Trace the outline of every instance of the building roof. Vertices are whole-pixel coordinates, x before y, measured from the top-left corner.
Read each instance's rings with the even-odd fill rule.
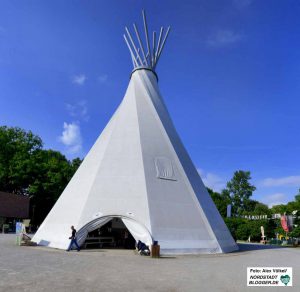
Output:
[[[0,190],[0,217],[22,218],[28,218],[29,216],[29,200],[30,200],[28,196],[20,195],[18,195],[10,193],[2,192]]]

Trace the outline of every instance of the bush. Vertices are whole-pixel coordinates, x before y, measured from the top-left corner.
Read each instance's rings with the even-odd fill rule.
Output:
[[[231,234],[235,241],[236,240],[238,239],[237,234],[237,230],[239,225],[245,224],[246,220],[246,219],[241,218],[237,218],[231,217],[233,218],[225,218],[224,220],[228,228],[231,233]]]
[[[244,223],[242,224],[237,227],[236,234],[237,239],[242,240],[247,240],[250,234],[250,229],[247,223]]]
[[[293,237],[300,238],[300,226],[298,226],[294,228],[289,234],[289,236]]]
[[[234,239],[237,240],[247,240],[250,235],[252,241],[260,241],[261,239],[261,226],[265,227],[264,228],[266,238],[274,237],[274,230],[276,226],[273,221],[274,220],[250,220],[239,218],[225,218],[225,222]]]

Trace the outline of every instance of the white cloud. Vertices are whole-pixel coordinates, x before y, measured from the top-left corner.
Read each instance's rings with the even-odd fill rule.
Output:
[[[72,81],[73,83],[81,86],[84,85],[84,84],[87,79],[87,77],[83,74],[78,74],[80,75],[76,75],[72,77]]]
[[[273,194],[267,195],[261,198],[261,201],[266,204],[271,208],[272,206],[282,204],[286,204],[287,198],[287,196],[283,193],[277,193]]]
[[[205,172],[204,170],[200,169],[198,169],[198,171],[200,175],[205,186],[210,188],[217,192],[219,192],[226,187],[226,181],[222,178],[216,174],[209,172]]]
[[[74,104],[70,104],[68,103],[66,104],[66,108],[70,116],[73,117],[79,118],[85,120],[83,121],[88,121],[89,119],[88,111],[87,102],[85,99]]]
[[[98,77],[98,81],[101,83],[106,83],[108,79],[108,75],[107,74],[103,74],[99,76]]]
[[[69,104],[67,102],[66,107],[66,108],[70,116],[75,117],[76,115],[76,107],[75,105]]]
[[[228,45],[233,44],[242,40],[243,38],[243,36],[230,30],[220,30],[213,34],[207,39],[206,44],[211,47],[223,47]]]
[[[274,178],[267,178],[262,181],[261,184],[266,187],[283,186],[299,186],[300,184],[300,176],[286,176],[288,177]]]
[[[62,135],[59,137],[59,141],[63,143],[67,148],[68,153],[73,154],[80,152],[82,148],[82,139],[81,135],[80,126],[76,123],[74,122],[69,124],[65,122],[64,122]]]

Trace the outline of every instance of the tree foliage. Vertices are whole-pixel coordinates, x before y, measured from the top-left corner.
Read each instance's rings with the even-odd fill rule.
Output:
[[[300,189],[299,187],[298,193],[299,194],[295,195],[295,202],[296,202],[300,204]]]
[[[227,184],[227,189],[230,195],[232,204],[232,211],[233,215],[238,215],[242,214],[242,212],[246,210],[247,212],[247,205],[249,204],[252,193],[256,190],[255,186],[250,184],[249,180],[251,179],[250,172],[251,171],[244,171],[240,170],[235,172],[233,177]]]
[[[249,199],[246,206],[244,212],[243,210],[242,215],[265,215],[269,216],[272,214],[271,211],[268,206],[258,201]]]
[[[283,213],[287,212],[287,206],[283,204],[279,204],[281,205],[276,205],[272,206],[271,210],[272,214],[285,214]]]
[[[220,213],[225,218],[225,222],[235,240],[246,240],[250,237],[252,241],[259,241],[261,238],[261,226],[264,226],[265,233],[268,238],[274,238],[276,233],[285,235],[279,219],[259,220],[251,220],[243,218],[239,215],[267,215],[268,219],[273,214],[281,214],[294,215],[294,229],[288,233],[288,236],[293,237],[300,237],[300,188],[294,200],[285,204],[277,205],[270,208],[266,205],[258,201],[251,199],[252,193],[256,188],[248,182],[251,179],[249,171],[240,171],[235,172],[233,177],[227,185],[227,188],[220,193],[214,191],[208,188],[207,189]],[[226,219],[227,205],[231,203],[232,205],[232,211],[233,217]]]
[[[33,162],[35,166],[34,173],[34,181],[29,186],[28,191],[31,197],[31,202],[33,209],[32,219],[36,222],[41,222],[51,209],[69,181],[72,177],[77,168],[78,164],[70,162],[59,152],[51,150],[38,150],[33,157]]]
[[[231,218],[225,218],[224,220],[231,234],[234,239],[235,240],[239,239],[237,233],[238,226],[239,226],[245,222],[246,222],[246,219],[241,218],[237,218],[233,217]]]
[[[32,172],[35,167],[31,159],[35,152],[42,148],[42,140],[30,131],[27,132],[19,128],[10,128],[3,125],[0,129],[0,190],[18,194],[28,194],[28,185],[33,181]]]
[[[223,191],[221,194],[217,192],[214,192],[212,189],[208,188],[207,187],[208,192],[213,200],[221,216],[225,218],[227,215],[227,205],[231,203],[230,197],[226,191]]]
[[[232,235],[235,240],[246,240],[250,237],[251,241],[260,241],[261,239],[261,226],[265,227],[264,228],[265,235],[269,238],[275,237],[274,229],[276,226],[273,220],[251,220],[240,218],[227,218],[226,217],[225,222]]]
[[[0,190],[2,191],[30,196],[31,208],[31,218],[33,223],[40,224],[43,220],[54,204],[81,163],[81,159],[77,158],[69,162],[64,155],[57,151],[42,149],[43,144],[41,138],[35,135],[30,131],[27,132],[19,128],[0,127]]]
[[[266,215],[270,216],[271,214],[270,210],[268,206],[262,203],[258,202],[257,203],[254,208],[253,213],[255,215]]]
[[[298,226],[294,228],[289,234],[289,236],[297,238],[300,238],[300,226]]]

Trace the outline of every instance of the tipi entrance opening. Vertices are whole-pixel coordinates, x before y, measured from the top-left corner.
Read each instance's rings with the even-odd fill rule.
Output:
[[[84,243],[83,243],[82,247],[87,249],[104,248],[128,249],[135,249],[135,240],[129,231],[126,227],[121,218],[114,217],[103,225],[89,232],[88,233]]]

